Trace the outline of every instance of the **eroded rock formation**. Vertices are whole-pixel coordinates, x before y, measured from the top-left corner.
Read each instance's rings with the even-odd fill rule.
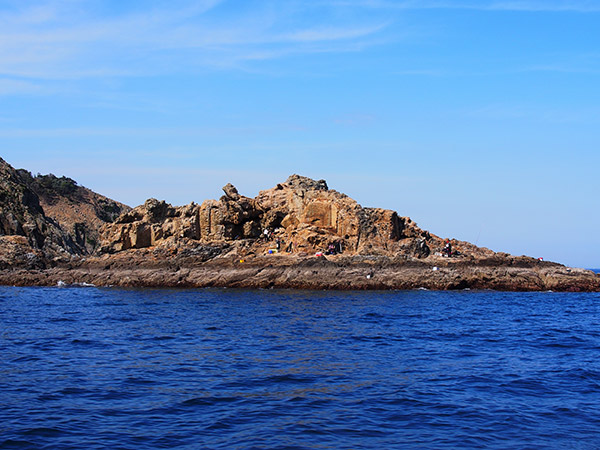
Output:
[[[74,181],[65,177],[58,178],[53,175],[40,175],[34,176],[28,171],[21,169],[16,170],[0,158],[0,251],[3,255],[3,265],[38,265],[48,261],[69,259],[75,255],[91,254],[97,247],[99,229],[104,224],[113,220],[122,213],[130,208],[80,186]]]
[[[107,286],[140,286],[329,289],[465,289],[600,291],[600,276],[589,271],[568,268],[559,264],[494,252],[466,242],[450,240],[459,257],[443,258],[444,240],[420,228],[410,219],[390,210],[363,207],[348,196],[328,188],[326,181],[292,175],[286,181],[251,198],[241,195],[233,185],[226,184],[221,199],[175,207],[153,198],[132,209],[80,187],[70,178],[50,176],[32,176],[28,171],[14,169],[0,159],[0,284],[21,285],[91,284]]]
[[[313,253],[327,250],[331,244],[336,251],[350,254],[425,257],[442,247],[441,239],[421,229],[408,217],[401,217],[394,211],[376,208],[363,208],[356,201],[345,195],[329,188],[324,180],[317,181],[297,175],[292,175],[283,183],[271,189],[260,192],[255,199],[242,196],[233,185],[229,184],[223,188],[224,194],[219,200],[208,200],[199,205],[194,203],[181,207],[174,207],[162,201],[151,199],[104,227],[101,232],[102,252],[112,253],[133,248],[145,248],[155,246],[190,246],[196,241],[203,244],[230,241],[238,247],[254,252],[273,247],[279,242],[279,251],[303,253]]]
[[[64,233],[68,235],[77,248],[77,253],[86,254],[91,254],[97,249],[99,240],[99,229],[106,223],[110,223],[123,213],[132,208],[78,185],[74,180],[63,176],[58,178],[52,174],[32,176],[28,171],[21,169],[17,171],[29,189],[36,194],[45,215],[58,224]]]
[[[44,213],[37,195],[28,185],[26,179],[21,172],[14,169],[0,158],[0,251],[9,255],[14,249],[19,254],[23,253],[23,246],[28,244],[29,248],[25,253],[33,255],[39,252],[53,258],[78,253],[79,249],[70,236],[64,233],[58,224]],[[13,239],[9,236],[22,236],[25,240]]]

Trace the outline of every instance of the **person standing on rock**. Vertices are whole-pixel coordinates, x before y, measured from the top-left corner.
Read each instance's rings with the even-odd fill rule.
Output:
[[[452,247],[449,239],[446,239],[446,243],[444,248],[444,252],[448,258],[452,256]]]

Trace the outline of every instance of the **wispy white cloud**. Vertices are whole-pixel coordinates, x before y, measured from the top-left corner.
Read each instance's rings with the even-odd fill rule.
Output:
[[[87,77],[145,75],[209,67],[234,67],[247,61],[276,58],[291,54],[351,51],[365,44],[369,38],[385,29],[387,24],[381,21],[327,19],[311,21],[289,19],[289,12],[275,6],[238,13],[236,9],[223,0],[186,1],[182,0],[165,4],[149,2],[150,7],[143,11],[134,11],[102,13],[92,9],[91,4],[78,0],[49,0],[32,4],[14,2],[15,7],[0,12],[0,75],[7,77],[20,77],[46,79],[74,79]],[[225,13],[219,13],[219,8],[226,8]]]
[[[202,128],[203,127],[187,128],[170,127],[164,128],[142,128],[128,127],[118,128],[96,127],[78,127],[76,128],[20,128],[0,129],[0,137],[7,138],[66,138],[89,137],[125,137],[129,136],[138,137],[142,136],[147,137],[166,137],[176,135],[180,137],[197,137],[215,135],[230,135],[233,133],[243,133],[247,134],[256,132],[258,128],[248,127]]]
[[[0,78],[0,96],[12,95],[33,94],[38,94],[47,90],[38,84],[29,81],[9,79],[4,79]]]
[[[469,117],[497,120],[511,120],[553,124],[567,124],[578,123],[595,124],[599,122],[600,112],[597,108],[580,108],[576,110],[563,108],[559,109],[540,105],[514,104],[496,103],[461,112]]]
[[[600,67],[592,68],[594,67],[586,67],[562,64],[560,63],[556,63],[552,64],[541,64],[529,66],[515,71],[516,72],[551,72],[569,74],[579,74],[596,75],[600,75]]]
[[[377,24],[379,25],[361,28],[337,28],[333,27],[308,29],[298,31],[277,37],[276,40],[295,42],[315,42],[332,41],[345,40],[363,37],[373,34],[385,28],[386,24]]]
[[[334,2],[337,6],[388,9],[464,9],[490,11],[508,11],[551,12],[567,12],[590,13],[600,12],[600,4],[595,0],[482,0],[459,1],[431,0],[407,0],[403,1],[381,0],[339,0]]]
[[[586,75],[596,75],[600,74],[600,54],[587,52],[589,53],[573,54],[561,57],[555,57],[555,61],[542,62],[535,64],[531,64],[514,71],[515,72],[543,72]]]
[[[487,9],[494,10],[526,11],[535,12],[567,12],[590,13],[600,12],[600,4],[595,1],[559,0],[520,0],[522,1],[515,0],[511,1],[499,1],[490,3]]]

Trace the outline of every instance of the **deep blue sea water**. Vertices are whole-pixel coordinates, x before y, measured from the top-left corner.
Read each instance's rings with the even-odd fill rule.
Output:
[[[600,294],[400,291],[347,293],[290,291],[192,290],[129,290],[86,288],[6,288],[0,288],[0,448],[5,449],[226,449],[387,449],[400,448],[583,449],[600,448]]]

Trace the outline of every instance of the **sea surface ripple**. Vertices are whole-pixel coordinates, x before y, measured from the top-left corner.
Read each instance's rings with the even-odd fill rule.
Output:
[[[433,292],[427,291],[369,292],[244,291],[240,290],[132,290],[87,288],[1,288],[0,296],[0,449],[203,449],[343,449],[566,448],[579,449],[600,448],[600,295],[572,293]]]

